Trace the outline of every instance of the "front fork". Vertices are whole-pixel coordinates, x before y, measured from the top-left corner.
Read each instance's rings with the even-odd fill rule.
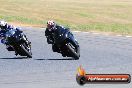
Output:
[[[26,43],[27,47],[28,45],[31,46],[31,42],[29,42],[26,36],[27,35],[22,34],[21,37],[22,35],[22,40]]]

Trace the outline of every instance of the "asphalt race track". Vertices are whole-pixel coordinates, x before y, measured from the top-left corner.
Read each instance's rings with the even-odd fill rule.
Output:
[[[87,84],[82,87],[76,83],[76,77],[77,69],[81,64],[87,73],[99,73],[103,74],[112,73],[116,74],[117,73],[124,73],[131,74],[132,76],[132,38],[123,37],[115,36],[110,36],[97,34],[87,33],[83,33],[74,32],[76,39],[79,41],[81,49],[81,56],[79,60],[74,60],[71,58],[63,58],[60,54],[52,52],[51,45],[46,44],[46,39],[44,35],[44,29],[26,28],[25,27],[24,32],[32,43],[32,48],[33,58],[30,59],[28,58],[18,56],[16,57],[13,52],[9,52],[6,50],[4,45],[0,44],[0,88],[132,88],[132,83],[128,84]]]

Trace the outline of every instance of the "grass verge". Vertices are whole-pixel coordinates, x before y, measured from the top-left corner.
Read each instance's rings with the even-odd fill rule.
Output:
[[[84,0],[69,0],[71,1],[63,0],[0,0],[1,5],[0,6],[0,19],[3,19],[8,21],[8,22],[29,26],[46,27],[46,21],[52,19],[56,21],[58,23],[66,26],[71,28],[72,30],[87,31],[107,32],[111,32],[124,35],[132,35],[132,1],[130,0]]]

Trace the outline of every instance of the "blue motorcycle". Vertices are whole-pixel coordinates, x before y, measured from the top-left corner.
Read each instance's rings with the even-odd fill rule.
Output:
[[[76,41],[72,33],[67,29],[63,29],[59,30],[55,30],[53,34],[52,34],[54,41],[54,43],[52,44],[56,45],[56,46],[59,50],[58,49],[59,53],[61,53],[63,57],[72,57],[76,59],[76,60],[79,59],[80,55],[80,51],[79,42],[78,44],[77,39]]]
[[[30,58],[32,58],[31,46],[31,42],[30,44],[25,35],[14,29],[10,29],[12,30],[7,31],[5,37],[6,35],[6,40],[9,46],[11,46],[15,52],[21,56],[26,56]]]

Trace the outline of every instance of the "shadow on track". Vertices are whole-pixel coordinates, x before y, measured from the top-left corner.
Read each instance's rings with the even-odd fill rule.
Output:
[[[11,58],[0,58],[1,59],[27,59],[29,57],[13,57]]]
[[[37,60],[76,60],[73,58],[63,58],[61,59],[34,59]]]

